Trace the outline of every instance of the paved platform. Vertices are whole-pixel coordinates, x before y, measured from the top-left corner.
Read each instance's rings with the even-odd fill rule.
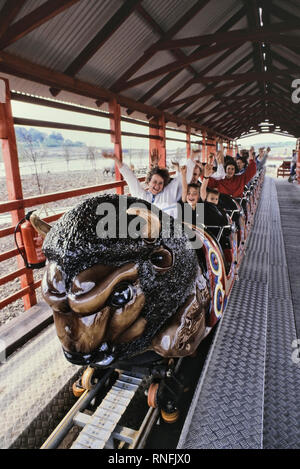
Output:
[[[45,330],[8,358],[0,367],[0,413],[1,417],[0,436],[0,449],[8,449],[16,439],[45,408],[73,375],[78,372],[79,366],[71,365],[64,357],[53,324]]]
[[[179,449],[216,448],[229,449],[300,448],[300,363],[293,359],[298,337],[295,318],[299,312],[297,279],[287,259],[281,221],[280,206],[283,210],[284,198],[290,207],[288,191],[294,193],[295,207],[300,212],[297,202],[299,194],[298,189],[288,185],[281,191],[287,195],[280,200],[281,185],[275,187],[275,180],[266,177],[253,229],[247,244],[247,251],[240,270],[239,281],[235,283],[226,311],[221,321],[194,396],[178,445]],[[295,223],[289,233],[292,240],[300,239],[300,224]],[[292,264],[300,265],[295,249]],[[282,210],[283,226],[285,215]]]
[[[300,251],[299,247],[300,237],[300,185],[296,183],[291,184],[286,180],[276,180],[275,184],[277,193],[285,248],[287,264],[290,282],[292,303],[293,303],[295,318],[297,334],[300,339]]]

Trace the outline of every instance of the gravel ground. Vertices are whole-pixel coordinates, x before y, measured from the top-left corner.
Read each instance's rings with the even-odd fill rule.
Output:
[[[67,190],[109,182],[115,180],[110,176],[106,177],[98,173],[97,175],[90,170],[84,171],[73,171],[70,173],[53,173],[40,176],[44,194],[61,191],[66,187]],[[18,316],[24,310],[22,298],[3,308],[0,312],[0,326],[8,322],[13,318]],[[47,204],[45,208],[49,216],[58,210],[64,211],[66,208],[71,207],[89,197],[89,195],[85,195],[79,197],[71,198]],[[24,197],[36,195],[38,191],[35,177],[32,175],[22,177],[23,191]],[[16,279],[0,287],[0,298],[3,299],[17,292],[21,287],[19,278]],[[4,276],[18,269],[16,257],[0,263],[0,277]],[[8,236],[0,239],[0,252],[4,252],[15,248],[13,236]],[[0,200],[7,200],[6,182],[4,178],[0,178]],[[36,281],[42,278],[44,268],[39,270],[34,270],[34,280]],[[9,222],[1,224],[1,216],[0,218],[0,229],[12,226]],[[36,292],[38,301],[42,299],[39,287]],[[113,193],[116,190],[106,191]],[[98,195],[96,193],[90,195]]]

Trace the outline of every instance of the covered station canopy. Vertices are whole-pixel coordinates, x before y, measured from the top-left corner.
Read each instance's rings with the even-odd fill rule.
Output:
[[[227,138],[234,139],[246,134],[267,130],[288,133],[299,138],[300,120],[298,104],[292,102],[292,82],[300,76],[300,0],[75,0],[0,0],[0,75],[9,78],[10,88],[15,91],[106,110],[108,101],[115,99],[121,105],[122,113],[150,118],[164,115],[166,121],[180,125],[193,125],[196,129]]]

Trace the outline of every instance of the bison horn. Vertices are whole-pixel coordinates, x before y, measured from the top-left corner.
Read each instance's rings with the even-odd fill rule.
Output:
[[[146,207],[135,205],[137,206],[132,206],[127,209],[127,214],[131,215],[135,215],[143,218],[146,222],[142,229],[142,237],[149,239],[155,239],[159,237],[160,232],[161,228],[161,224],[158,216]]]
[[[45,238],[47,234],[51,229],[52,228],[51,225],[50,225],[41,219],[34,213],[32,213],[29,219],[32,225],[37,232],[44,238]]]

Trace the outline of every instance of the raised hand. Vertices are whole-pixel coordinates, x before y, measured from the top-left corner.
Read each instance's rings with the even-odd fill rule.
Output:
[[[187,171],[187,167],[188,166],[184,165],[180,167],[180,171],[183,177],[184,175],[186,178]]]
[[[220,164],[224,164],[224,156],[223,149],[219,151],[218,151],[216,155],[217,164],[220,165]]]
[[[211,164],[206,164],[204,168],[204,177],[208,178],[209,177],[213,174],[213,165]]]
[[[159,154],[157,149],[153,149],[150,155],[151,166],[154,167],[154,166],[158,166],[159,158]]]
[[[201,151],[199,150],[192,150],[191,155],[191,160],[192,160],[194,161],[197,155],[199,155]]]
[[[173,166],[176,170],[177,171],[179,171],[179,167],[180,167],[179,163],[175,161],[171,161],[171,162]]]
[[[209,165],[213,165],[215,157],[215,154],[211,152],[208,157],[208,163]]]
[[[104,157],[106,159],[112,159],[115,163],[119,169],[123,166],[123,165],[122,161],[119,160],[116,156],[116,155],[111,152],[102,152],[102,157]]]

